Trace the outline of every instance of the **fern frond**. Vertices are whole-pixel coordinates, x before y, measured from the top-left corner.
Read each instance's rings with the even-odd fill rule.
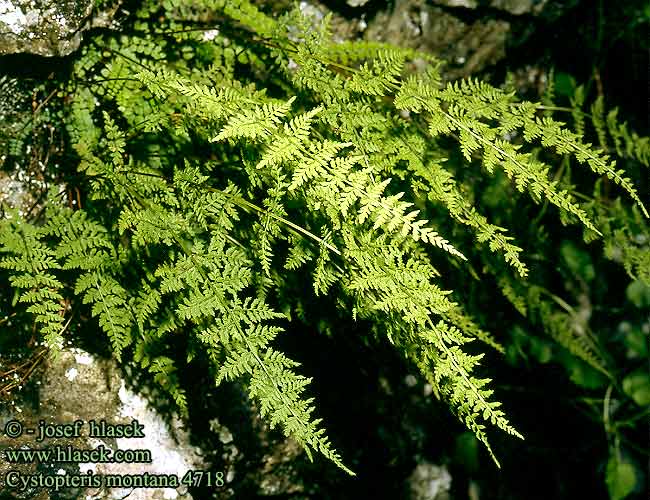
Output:
[[[277,103],[267,103],[239,113],[232,117],[219,133],[211,141],[220,141],[226,139],[255,139],[266,138],[272,135],[277,126],[281,123],[281,119],[288,113],[295,98],[291,97],[288,101]]]
[[[62,293],[63,285],[53,272],[61,268],[54,251],[41,240],[46,233],[39,228],[20,219],[15,209],[8,219],[0,219],[0,268],[10,270],[9,281],[13,287],[22,291],[17,297],[19,302],[29,304],[26,310],[34,316],[34,322],[38,325],[46,345],[55,354],[61,350],[64,344],[62,334],[64,330],[65,308],[63,304],[64,300]]]
[[[256,168],[261,169],[266,167],[275,166],[301,155],[304,146],[308,141],[312,119],[323,109],[318,107],[292,119],[292,120],[284,124],[284,129],[282,133],[273,135],[269,139],[270,143],[263,154],[262,159],[257,163]]]
[[[544,146],[553,146],[559,154],[573,154],[580,163],[586,163],[594,172],[606,176],[617,184],[621,186],[638,205],[646,217],[650,217],[635,188],[629,178],[624,177],[624,171],[615,169],[615,162],[611,161],[609,157],[592,150],[590,144],[583,144],[578,135],[566,129],[562,128],[564,124],[556,121],[549,117],[544,117],[525,124],[524,132],[527,139],[539,138]]]
[[[375,96],[383,96],[388,91],[392,90],[399,80],[398,79],[402,72],[404,64],[404,59],[403,54],[393,50],[394,51],[382,51],[378,53],[377,57],[373,59],[373,64],[372,68],[365,62],[358,71],[353,74],[352,78],[348,80],[346,84],[348,89],[354,92]]]
[[[338,43],[331,35],[330,19],[305,18],[298,9],[274,19],[249,0],[167,0],[161,4],[147,0],[137,12],[135,28],[119,37],[99,33],[74,64],[74,81],[66,89],[71,105],[64,121],[78,159],[79,186],[89,187],[83,208],[64,209],[51,196],[37,223],[27,224],[15,214],[0,223],[0,267],[6,269],[18,303],[26,304],[50,344],[58,344],[66,305],[64,277],[77,281],[73,293],[89,305],[119,359],[129,351],[184,410],[188,402],[179,376],[187,359],[209,363],[217,384],[241,377],[271,425],[281,427],[310,453],[317,451],[351,474],[325,435],[308,392],[310,379],[299,374],[298,364],[273,346],[290,313],[308,322],[314,316],[307,304],[326,297],[409,357],[438,395],[489,450],[486,423],[519,437],[493,396],[488,379],[478,375],[483,355],[474,353],[470,342],[477,339],[503,353],[504,347],[469,315],[469,307],[452,302],[442,270],[459,266],[479,282],[481,272],[494,274],[494,283],[522,315],[538,319],[556,342],[604,372],[609,369],[597,344],[577,317],[534,303],[535,286],[509,275],[512,267],[522,279],[529,274],[518,238],[538,237],[547,204],[557,206],[561,222],[580,221],[590,239],[601,229],[606,253],[636,276],[647,278],[649,265],[642,195],[604,152],[612,149],[648,164],[650,142],[631,133],[612,110],[606,117],[602,99],[593,103],[593,123],[602,151],[581,138],[585,131],[584,92],[579,86],[573,97],[571,130],[550,116],[561,109],[517,100],[510,84],[501,90],[474,78],[443,84],[437,59],[421,52],[368,41]],[[574,193],[568,165],[574,159],[619,185],[638,203],[632,210],[595,192],[593,199]],[[530,230],[516,219],[519,212],[529,215],[514,188],[544,205]],[[563,154],[565,162],[555,173],[543,159],[546,152]],[[171,335],[187,335],[187,352],[172,352]],[[532,253],[534,279],[541,280],[545,264]],[[499,176],[486,190],[481,172]],[[506,229],[508,219],[523,233],[515,236]],[[296,290],[307,290],[316,297],[296,296]]]
[[[111,342],[116,358],[121,361],[121,352],[132,343],[132,327],[134,320],[132,313],[128,305],[127,291],[113,278],[95,271],[91,271],[80,276],[75,286],[75,295],[83,295],[83,304],[92,303],[91,313],[93,317],[98,317],[100,326],[108,336]]]
[[[431,352],[426,356],[434,362],[433,372],[425,371],[425,375],[432,374],[430,381],[438,387],[438,392],[453,402],[453,407],[457,412],[459,417],[486,447],[497,466],[499,464],[487,440],[483,425],[479,423],[479,419],[485,420],[498,427],[509,434],[523,439],[523,436],[510,425],[503,411],[499,409],[500,403],[487,401],[493,391],[482,388],[491,380],[474,378],[470,373],[484,355],[470,356],[461,351],[458,346],[466,343],[468,339],[457,330],[441,321],[421,333],[422,338],[435,346],[439,353]]]
[[[327,165],[333,160],[337,153],[343,149],[352,145],[352,143],[343,143],[326,140],[321,142],[315,142],[311,144],[307,155],[303,156],[293,173],[291,182],[288,188],[289,191],[294,191],[310,180],[325,176],[327,171]]]

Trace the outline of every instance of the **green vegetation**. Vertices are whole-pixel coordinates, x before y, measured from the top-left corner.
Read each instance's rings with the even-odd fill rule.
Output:
[[[649,325],[642,312],[650,307],[650,236],[647,186],[650,139],[635,134],[601,96],[589,99],[585,88],[557,78],[566,88],[557,99],[552,85],[540,103],[520,100],[508,83],[501,88],[474,79],[444,83],[439,61],[433,55],[371,42],[334,42],[326,18],[316,25],[296,9],[273,19],[246,1],[146,1],[136,13],[132,31],[95,35],[73,62],[70,78],[58,85],[54,99],[66,104],[39,117],[10,140],[9,156],[20,156],[40,123],[64,124],[67,157],[50,173],[53,186],[41,208],[26,214],[6,207],[0,223],[1,279],[13,289],[2,313],[16,312],[19,326],[1,333],[27,339],[34,325],[53,354],[65,344],[71,307],[87,309],[109,341],[116,359],[148,370],[184,412],[189,409],[178,371],[197,360],[208,361],[216,384],[243,377],[263,416],[311,452],[321,454],[351,475],[352,468],[330,442],[300,364],[272,345],[290,323],[316,326],[336,338],[335,322],[345,318],[388,342],[417,368],[435,393],[498,461],[487,438],[499,430],[524,439],[500,402],[508,403],[490,379],[490,360],[501,353],[511,365],[560,363],[576,386],[603,396],[586,404],[602,422],[612,447],[605,474],[611,498],[623,498],[641,484],[643,472],[620,451],[628,429],[649,415],[650,375],[647,369]],[[310,303],[337,304],[338,319],[309,316]],[[492,305],[496,288],[515,313],[502,323]],[[618,332],[600,330],[594,317],[620,324]],[[620,284],[621,296],[612,299],[609,279]]]

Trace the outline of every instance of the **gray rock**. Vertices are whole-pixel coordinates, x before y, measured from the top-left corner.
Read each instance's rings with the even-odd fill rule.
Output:
[[[512,32],[512,25],[505,18],[478,19],[472,22],[463,21],[463,16],[456,15],[452,7],[475,8],[481,3],[475,0],[395,0],[392,7],[378,12],[369,20],[364,16],[349,19],[332,11],[325,5],[317,0],[302,0],[299,5],[302,12],[313,19],[315,26],[327,13],[332,15],[330,25],[334,40],[339,41],[363,38],[367,40],[388,42],[403,47],[408,47],[431,53],[448,63],[442,73],[444,79],[449,80],[466,77],[481,71],[505,58],[505,49]],[[512,14],[528,8],[533,15],[540,11],[548,0],[509,0],[493,0],[494,6]]]
[[[439,5],[450,7],[474,8],[478,7],[478,0],[434,0],[433,3]]]
[[[408,499],[413,500],[449,500],[450,496],[449,491],[451,487],[451,477],[445,466],[439,466],[426,462],[422,462],[417,465],[407,480]]]
[[[34,202],[34,198],[30,192],[30,187],[24,176],[24,171],[20,170],[15,172],[11,175],[7,175],[4,171],[0,171],[0,206],[4,207],[15,208],[19,209],[19,215],[24,214],[28,210],[30,205]]]
[[[354,7],[361,7],[368,3],[370,1],[368,0],[347,0],[346,2],[349,6]]]
[[[506,11],[514,15],[531,14],[536,15],[542,12],[549,0],[491,0],[488,2],[482,2],[485,5],[497,9]],[[475,0],[433,0],[434,4],[450,7],[460,7],[474,9],[480,6],[481,2]]]
[[[381,10],[368,19],[363,13],[359,18],[346,18],[334,12],[317,0],[304,0],[300,2],[301,10],[317,21],[327,13],[332,13],[331,24],[334,40],[346,40],[362,38],[368,40],[389,42],[398,46],[414,48],[434,54],[447,63],[442,72],[444,80],[463,78],[480,72],[502,60],[506,54],[506,47],[526,25],[530,28],[527,17],[518,20],[515,16],[535,16],[549,20],[559,17],[575,4],[577,0],[567,0],[555,3],[544,0],[395,0],[389,8]],[[463,9],[491,8],[492,12],[488,19],[482,17],[469,21]],[[364,0],[348,0],[348,5],[365,6]]]
[[[529,14],[538,15],[543,11],[549,0],[491,0],[490,5],[495,8],[503,10],[515,15]]]
[[[25,429],[38,429],[40,421],[59,424],[69,424],[79,420],[84,421],[78,436],[56,437],[37,443],[36,436],[26,434],[11,440],[4,433],[0,432],[0,449],[26,447],[32,448],[65,449],[69,446],[79,449],[139,450],[151,455],[151,463],[106,463],[73,461],[65,464],[55,460],[23,464],[18,467],[0,459],[0,477],[4,477],[9,470],[18,468],[22,474],[59,475],[82,476],[86,475],[101,476],[103,483],[101,488],[69,488],[51,496],[52,489],[34,489],[6,492],[23,499],[75,498],[93,498],[99,500],[111,500],[127,497],[132,500],[192,499],[185,485],[177,488],[105,488],[107,475],[176,475],[179,480],[189,471],[206,469],[202,452],[190,444],[189,437],[180,420],[173,415],[168,420],[151,408],[147,398],[128,389],[115,363],[111,360],[99,359],[79,349],[64,350],[56,359],[46,361],[44,373],[31,382],[37,386],[35,403],[15,397],[12,403],[0,408],[0,430],[11,420],[21,421]],[[135,419],[141,425],[144,436],[122,437],[90,436],[90,420],[126,425],[132,424]]]
[[[295,495],[304,492],[305,489],[298,472],[295,467],[295,460],[303,454],[304,450],[293,440],[286,440],[272,445],[262,459],[262,470],[259,472],[258,493],[263,496],[288,495]]]
[[[386,41],[399,46],[413,48],[431,53],[449,63],[444,72],[445,78],[452,79],[465,77],[499,61],[505,54],[505,47],[511,24],[505,21],[492,19],[468,24],[441,8],[431,5],[424,0],[396,0],[393,12],[381,12],[369,23],[364,35],[366,39]]]
[[[66,56],[79,47],[82,37],[82,32],[89,27],[108,24],[119,4],[116,0],[112,6],[95,16],[95,21],[90,19],[96,2],[92,0],[0,0],[0,55],[19,53],[29,53],[45,56]]]

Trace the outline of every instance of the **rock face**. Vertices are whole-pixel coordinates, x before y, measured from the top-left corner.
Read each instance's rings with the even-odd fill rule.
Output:
[[[447,469],[443,466],[436,465],[426,462],[419,463],[407,480],[407,495],[410,500],[449,500],[450,496],[449,492],[452,479]]]
[[[468,23],[444,9],[431,5],[426,0],[396,0],[394,10],[380,13],[369,23],[365,35],[368,39],[386,41],[402,47],[409,47],[432,53],[449,63],[445,70],[445,77],[452,79],[466,76],[500,60],[505,54],[505,48],[510,25],[507,21],[495,19]]]
[[[207,468],[199,450],[189,444],[189,434],[183,428],[179,419],[171,415],[166,418],[152,409],[145,398],[127,389],[114,361],[100,359],[79,349],[70,349],[63,352],[57,359],[46,362],[44,371],[34,382],[31,400],[15,398],[11,403],[0,407],[0,477],[4,480],[8,471],[17,470],[23,478],[30,476],[52,478],[58,476],[102,478],[101,488],[67,487],[63,489],[27,487],[8,488],[6,484],[0,484],[0,498],[7,498],[43,500],[89,498],[108,500],[127,498],[134,500],[192,499],[184,483],[178,488],[107,488],[109,475],[122,477],[147,473],[151,476],[172,475],[182,479],[188,471],[203,470]],[[65,450],[69,447],[79,450],[111,449],[110,458],[115,457],[115,462],[74,460],[66,462],[56,459],[28,461],[20,464],[8,463],[6,448],[21,448]],[[77,421],[82,422],[77,436],[53,436],[38,443],[37,436],[40,422],[56,424],[71,424]],[[105,426],[103,436],[91,435],[91,419],[99,425],[93,429],[98,430],[102,419],[108,424],[122,425],[124,430],[135,421],[141,426],[142,436],[136,433],[131,436],[112,436]],[[150,455],[150,462],[146,463],[138,456],[133,464],[119,459],[116,450],[139,450]],[[37,434],[23,434],[14,438],[8,437],[5,432],[12,421],[21,423],[24,430],[35,429]]]
[[[99,25],[89,20],[96,2],[92,0],[0,0],[0,55],[19,53],[29,53],[44,56],[66,56],[78,48],[81,41],[83,30],[89,27]],[[101,19],[100,24],[105,24],[110,17],[103,13],[96,19]],[[116,10],[115,5],[112,12]]]
[[[369,2],[369,0],[347,0],[346,2],[349,6],[354,7],[359,7],[363,6]]]
[[[388,42],[399,46],[413,48],[434,54],[447,63],[442,72],[444,78],[450,80],[467,77],[482,71],[506,57],[506,50],[513,45],[513,40],[519,43],[535,30],[535,20],[551,20],[560,16],[578,0],[566,0],[554,3],[547,0],[395,0],[380,10],[369,9],[370,4],[361,0],[348,0],[347,5],[361,9],[354,14],[360,18],[347,18],[335,13],[331,22],[334,38],[339,40],[359,38]],[[316,18],[321,18],[330,10],[336,11],[337,2],[330,0],[309,0],[299,3],[303,12],[312,14]]]
[[[514,15],[531,14],[535,15],[541,13],[548,1],[549,0],[491,0],[488,2],[481,2],[477,0],[433,0],[434,5],[435,4],[451,7],[462,7],[470,9],[474,9],[480,6],[485,6],[496,9],[505,11]]]
[[[532,14],[536,15],[542,12],[549,0],[492,0],[490,3],[491,6],[508,12],[515,15],[528,14]]]

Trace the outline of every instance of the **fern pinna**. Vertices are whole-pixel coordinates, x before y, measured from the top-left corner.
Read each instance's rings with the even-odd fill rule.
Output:
[[[119,360],[127,351],[168,390],[180,407],[186,409],[186,397],[177,375],[179,358],[167,342],[170,335],[189,335],[187,360],[205,355],[215,367],[216,383],[246,376],[250,395],[258,401],[262,415],[301,443],[307,452],[318,451],[352,475],[328,439],[314,413],[314,399],[303,397],[310,380],[299,374],[299,364],[271,346],[292,313],[301,309],[302,298],[292,296],[291,282],[309,278],[315,296],[332,295],[352,319],[364,318],[409,358],[462,422],[489,448],[486,422],[520,438],[488,387],[490,380],[476,374],[484,354],[471,354],[466,345],[477,340],[501,352],[501,342],[480,328],[444,287],[441,269],[453,264],[476,276],[471,260],[481,259],[486,267],[508,265],[498,284],[523,314],[529,314],[523,296],[536,290],[524,281],[529,272],[524,252],[507,230],[489,221],[445,163],[443,141],[453,140],[468,166],[480,165],[488,176],[502,171],[520,192],[528,192],[535,201],[553,204],[564,221],[580,223],[594,235],[612,236],[558,179],[551,178],[551,167],[535,152],[541,147],[572,158],[596,174],[604,175],[626,192],[646,218],[648,213],[633,184],[606,154],[543,112],[544,105],[519,101],[514,94],[473,79],[443,84],[438,61],[432,55],[371,42],[337,42],[330,36],[327,17],[318,23],[294,10],[274,20],[246,1],[146,2],[139,10],[133,35],[98,36],[86,47],[63,91],[73,98],[66,126],[88,189],[86,207],[72,211],[53,190],[44,217],[30,223],[16,216],[1,220],[2,268],[9,269],[19,302],[27,302],[51,349],[61,347],[65,321],[64,294],[89,305]],[[602,366],[597,346],[581,343],[558,329],[558,340],[593,365]],[[495,257],[473,256],[468,240],[444,229],[461,226]],[[218,22],[218,36],[205,37],[200,29],[185,29],[188,20],[207,30]],[[630,133],[610,126],[617,148]],[[552,310],[543,309],[541,319],[557,318]],[[606,142],[605,127],[598,122],[598,136]],[[181,53],[163,50],[172,40]],[[67,290],[62,279],[74,279]]]

